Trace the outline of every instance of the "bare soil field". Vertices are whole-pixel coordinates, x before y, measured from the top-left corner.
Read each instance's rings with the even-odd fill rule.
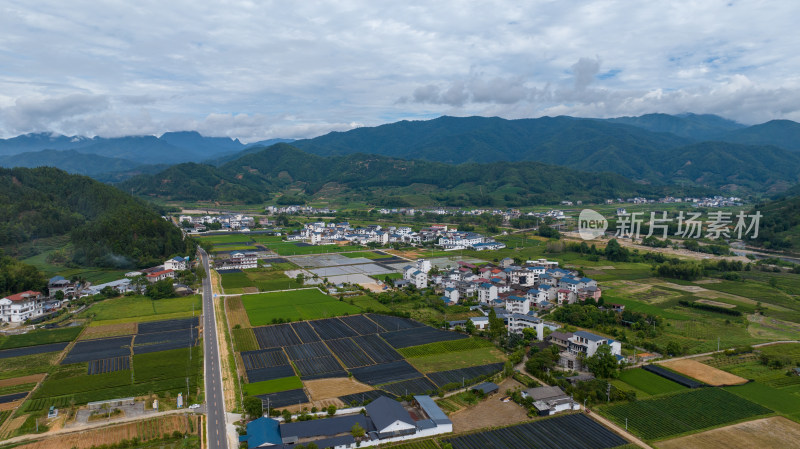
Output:
[[[244,328],[252,327],[249,321],[249,318],[244,307],[240,296],[235,296],[225,298],[226,308],[226,315],[228,316],[230,328],[234,328],[237,324]]]
[[[738,385],[747,383],[747,379],[732,374],[690,359],[682,359],[661,363],[661,365],[677,372],[698,380],[712,386],[733,385]]]
[[[715,429],[700,433],[664,441],[657,443],[658,449],[710,449],[714,448],[737,449],[783,449],[800,448],[800,425],[783,417],[772,417],[745,422]]]
[[[384,250],[384,252],[400,257],[413,260],[422,257],[422,253],[418,251],[412,250],[408,251],[388,250]]]
[[[366,288],[371,291],[377,293],[379,293],[383,292],[383,287],[381,286],[376,283],[364,283],[359,285],[363,286],[362,287]]]
[[[127,323],[111,324],[93,327],[87,327],[80,335],[79,340],[85,340],[103,338],[117,336],[132,335],[137,333],[138,323],[134,322]]]
[[[330,379],[322,379],[305,381],[304,384],[310,395],[310,398],[315,401],[326,399],[373,390],[370,386],[349,378],[332,378]]]
[[[35,374],[26,376],[7,379],[0,380],[0,387],[5,387],[25,384],[30,383],[38,383],[44,378],[45,374]]]
[[[471,407],[454,412],[449,417],[453,423],[453,432],[465,432],[488,427],[505,426],[522,422],[529,420],[525,409],[512,401],[505,403],[500,400],[505,394],[505,390],[523,387],[520,383],[508,377],[501,383],[499,392]]]
[[[696,284],[711,284],[719,283],[723,282],[719,279],[701,279],[703,280],[692,281]]]
[[[259,291],[257,287],[245,287],[242,289],[244,293],[254,294],[255,293],[259,293]]]
[[[704,304],[716,306],[718,307],[732,309],[736,307],[735,305],[711,300],[707,299],[701,299],[696,301],[696,302]]]
[[[0,404],[0,411],[13,410],[24,402],[24,399],[16,401],[10,402],[8,402]]]
[[[175,414],[146,420],[79,432],[64,434],[51,438],[19,446],[18,449],[47,449],[56,447],[86,449],[93,446],[110,445],[125,439],[129,440],[137,436],[142,442],[155,438],[159,438],[166,433],[170,434],[176,430],[182,433],[186,432],[196,434],[199,427],[198,416],[189,416],[181,414]],[[193,420],[192,431],[190,431],[189,419]]]

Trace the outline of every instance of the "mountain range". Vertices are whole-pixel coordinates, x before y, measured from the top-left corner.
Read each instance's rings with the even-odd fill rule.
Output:
[[[518,162],[466,163],[456,167],[450,164],[421,160],[409,160],[377,155],[357,154],[325,157],[304,152],[288,144],[277,144],[216,167],[208,164],[185,163],[173,166],[158,174],[136,176],[120,184],[121,189],[141,196],[184,201],[214,201],[259,203],[274,198],[279,204],[295,204],[310,201],[344,203],[360,203],[395,207],[444,205],[449,206],[519,206],[529,204],[557,203],[565,199],[600,201],[610,198],[644,195],[664,195],[666,187],[636,183],[617,174],[581,172],[573,169],[530,161]]]
[[[373,127],[358,128],[347,132],[333,132],[319,137],[290,142],[298,149],[321,156],[380,155],[403,160],[422,160],[452,164],[533,161],[562,166],[585,172],[613,172],[637,182],[658,185],[676,184],[739,194],[770,194],[782,191],[800,181],[800,124],[786,120],[776,120],[753,126],[747,126],[713,115],[684,114],[680,115],[649,114],[638,117],[622,117],[611,119],[591,119],[564,117],[510,120],[494,117],[444,117],[422,121],[404,121]],[[278,139],[245,145],[234,139],[202,136],[195,132],[172,132],[159,136],[135,136],[105,139],[31,134],[0,141],[0,165],[15,166],[58,165],[69,171],[88,174],[106,182],[119,182],[139,174],[154,174],[167,165],[191,162],[220,167],[261,151],[270,144],[290,140]],[[59,157],[46,149],[75,152],[68,157]],[[95,158],[80,156],[88,154],[102,156]]]

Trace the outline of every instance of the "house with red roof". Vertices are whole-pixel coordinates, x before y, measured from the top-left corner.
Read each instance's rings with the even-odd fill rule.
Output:
[[[46,298],[42,293],[31,290],[8,296],[0,299],[0,321],[5,322],[9,322],[20,323],[43,314],[44,305]]]
[[[173,278],[173,280],[175,276],[174,271],[175,270],[170,269],[166,270],[156,271],[146,275],[147,282],[153,283],[169,278]]]

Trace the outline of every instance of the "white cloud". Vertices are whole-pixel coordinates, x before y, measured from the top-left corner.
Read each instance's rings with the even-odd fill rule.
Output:
[[[482,114],[513,118],[560,114],[603,117],[658,112],[714,113],[749,123],[778,118],[800,119],[800,55],[796,53],[800,37],[794,30],[800,2],[775,2],[767,8],[757,1],[710,1],[632,2],[622,0],[515,2],[508,0],[474,3],[456,1],[381,3],[353,0],[337,2],[218,1],[122,2],[7,0],[0,7],[0,136],[6,137],[34,130],[90,135],[157,134],[171,130],[196,129],[207,135],[225,135],[249,141],[273,137],[306,137],[363,124],[372,125],[403,118]]]

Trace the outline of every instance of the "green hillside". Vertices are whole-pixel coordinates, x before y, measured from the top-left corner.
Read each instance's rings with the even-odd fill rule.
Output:
[[[68,235],[71,248],[69,256],[72,262],[86,266],[117,267],[146,266],[162,262],[167,257],[177,254],[186,254],[194,244],[191,240],[183,240],[181,232],[149,205],[113,187],[80,175],[72,175],[55,168],[16,169],[0,169],[0,247],[6,248],[6,252],[13,255],[18,247],[35,240]]]
[[[457,166],[436,162],[400,159],[375,155],[354,154],[343,156],[324,157],[305,153],[287,144],[277,144],[260,152],[247,155],[218,168],[199,164],[183,164],[171,167],[158,175],[135,177],[121,184],[121,188],[134,194],[177,200],[208,200],[256,203],[275,196],[288,195],[294,200],[358,201],[387,206],[415,206],[439,204],[453,206],[494,206],[556,203],[568,198],[578,200],[601,200],[612,197],[638,195],[657,195],[663,193],[664,187],[638,184],[618,175],[606,173],[590,173],[534,162],[499,162],[484,164],[468,163]]]

